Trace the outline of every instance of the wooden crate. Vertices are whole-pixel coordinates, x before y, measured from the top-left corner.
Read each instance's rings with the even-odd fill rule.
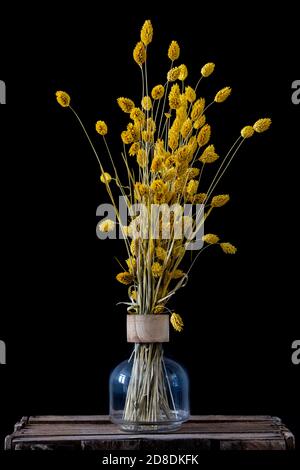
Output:
[[[20,422],[16,424],[14,433],[5,439],[5,450],[57,450],[61,449],[98,450],[130,450],[156,453],[177,452],[196,452],[204,450],[289,450],[295,447],[294,436],[277,417],[265,416],[208,416],[194,416],[176,432],[160,434],[134,434],[120,431],[117,426],[110,422],[108,416],[41,416],[23,417]]]

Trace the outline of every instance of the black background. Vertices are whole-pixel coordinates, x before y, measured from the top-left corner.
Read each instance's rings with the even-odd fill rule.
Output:
[[[291,102],[291,83],[300,76],[296,36],[297,16],[291,6],[262,8],[254,3],[247,7],[212,4],[206,7],[192,4],[176,8],[171,5],[136,8],[132,5],[107,9],[101,4],[70,9],[52,6],[23,11],[7,17],[9,28],[4,28],[0,79],[7,83],[7,104],[0,107],[1,131],[1,187],[2,267],[0,338],[7,343],[7,366],[0,366],[0,438],[12,431],[13,424],[23,415],[42,414],[106,414],[108,410],[108,376],[113,367],[131,354],[125,339],[125,309],[115,303],[126,299],[126,290],[113,279],[119,268],[112,256],[125,254],[121,242],[97,240],[95,208],[107,199],[92,152],[71,112],[58,106],[54,97],[57,88],[71,93],[73,107],[78,111],[103,159],[108,162],[102,143],[94,131],[95,120],[104,119],[109,125],[109,141],[116,161],[121,160],[119,134],[127,119],[118,108],[115,99],[119,96],[129,96],[138,101],[140,94],[140,74],[131,56],[143,21],[151,17],[155,36],[149,50],[149,73],[151,86],[164,81],[168,65],[166,51],[170,41],[176,38],[182,47],[181,59],[189,68],[188,84],[195,84],[202,65],[210,60],[216,63],[216,72],[201,84],[201,93],[208,97],[227,84],[233,87],[233,96],[223,104],[212,108],[207,117],[213,128],[213,141],[221,155],[229,148],[243,126],[268,115],[274,120],[271,130],[246,142],[216,193],[230,192],[231,202],[213,215],[206,228],[238,246],[238,253],[232,258],[213,248],[204,253],[191,275],[188,286],[178,293],[172,304],[185,320],[185,331],[174,335],[165,352],[187,366],[191,384],[191,410],[193,414],[268,414],[280,416],[300,439],[299,368],[291,363],[291,343],[300,336],[297,326],[298,306],[298,202],[299,108]]]

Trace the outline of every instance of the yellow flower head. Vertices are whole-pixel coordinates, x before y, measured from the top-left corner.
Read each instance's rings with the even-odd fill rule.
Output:
[[[96,122],[96,130],[99,134],[103,136],[107,134],[108,130],[106,123],[103,121],[100,120]]]
[[[104,233],[108,233],[113,231],[115,228],[115,223],[113,220],[109,219],[105,219],[104,221],[100,222],[98,226],[100,231],[100,232]]]
[[[148,187],[144,184],[140,182],[136,182],[134,186],[134,190],[136,199],[139,201],[141,201],[142,197],[146,195],[148,191]]]
[[[211,207],[220,207],[224,206],[229,200],[230,198],[231,197],[227,194],[223,195],[218,195],[213,197],[211,201]]]
[[[119,97],[117,100],[117,102],[122,111],[126,113],[131,113],[131,112],[135,106],[133,101],[131,99],[123,97]]]
[[[213,63],[206,63],[201,69],[201,75],[206,78],[206,77],[210,76],[213,72],[215,67],[215,64]]]
[[[178,84],[174,84],[171,89],[170,93],[169,94],[169,105],[171,109],[176,109],[180,107],[181,106],[180,91],[179,86]]]
[[[150,96],[144,96],[141,102],[143,109],[144,109],[148,111],[152,108],[152,102]]]
[[[179,279],[186,275],[185,274],[181,269],[178,269],[174,270],[171,274],[172,279]]]
[[[175,130],[170,130],[168,136],[168,145],[170,148],[170,149],[174,151],[178,147],[179,139],[179,133]]]
[[[110,174],[106,172],[103,172],[100,177],[100,179],[102,183],[106,183],[109,184],[111,182],[112,178]]]
[[[203,114],[194,122],[194,126],[193,126],[196,130],[199,129],[205,124],[206,120],[206,116]]]
[[[156,85],[152,90],[151,95],[154,100],[157,100],[162,98],[164,94],[164,86],[160,84],[158,85]]]
[[[196,93],[192,87],[191,86],[187,86],[185,90],[185,95],[188,101],[188,102],[193,103],[196,99]]]
[[[215,244],[219,242],[219,238],[218,236],[214,234],[208,233],[209,234],[205,234],[202,238],[202,240],[208,244]]]
[[[56,94],[56,98],[58,103],[63,107],[69,107],[71,98],[70,98],[69,94],[63,91],[57,91]]]
[[[180,48],[177,41],[172,41],[169,47],[168,52],[168,56],[171,61],[174,61],[178,59],[180,54]]]
[[[242,127],[241,134],[241,135],[244,139],[252,137],[254,133],[254,129],[253,127],[248,125],[243,128]]]
[[[144,124],[145,120],[145,113],[139,108],[135,107],[131,110],[130,114],[130,118],[135,121],[139,122],[140,124]]]
[[[133,275],[128,272],[120,272],[116,277],[117,281],[125,285],[130,285],[133,281],[134,278]]]
[[[260,133],[264,132],[269,129],[270,126],[272,122],[270,118],[265,118],[257,120],[253,126],[255,132]]]
[[[160,247],[157,247],[155,251],[156,252],[156,256],[159,260],[164,261],[165,261],[165,260],[167,256],[167,252],[164,248]]]
[[[193,180],[190,180],[187,186],[186,191],[188,195],[195,195],[198,189],[199,181],[195,180],[191,179]]]
[[[155,173],[156,172],[160,171],[163,167],[163,158],[161,156],[157,155],[153,158],[151,165],[151,171]]]
[[[237,248],[233,245],[232,244],[227,242],[222,242],[224,243],[220,243],[220,245],[222,249],[225,254],[235,254],[237,250]]]
[[[225,101],[230,95],[232,90],[230,87],[225,87],[219,91],[215,96],[214,101],[217,103],[221,103]]]
[[[156,179],[151,183],[150,187],[153,193],[163,193],[167,191],[167,185],[160,179]]]
[[[158,262],[154,262],[151,268],[153,276],[156,278],[160,277],[163,273],[163,266]]]
[[[146,167],[148,163],[148,159],[146,151],[144,149],[140,149],[137,154],[137,161],[138,165],[142,168],[144,168]]]
[[[124,144],[131,144],[134,140],[132,133],[128,130],[124,131],[122,131],[121,136],[121,138]]]
[[[180,315],[174,312],[173,312],[170,318],[170,321],[173,327],[176,331],[180,332],[183,330],[184,324],[182,319]]]
[[[192,120],[195,121],[200,118],[204,110],[205,106],[205,99],[203,98],[199,98],[198,100],[194,102],[192,110],[191,115]]]
[[[129,149],[129,154],[130,156],[134,156],[137,155],[138,152],[140,148],[140,146],[139,142],[134,142]]]
[[[202,204],[206,201],[207,197],[207,194],[205,193],[197,193],[193,198],[193,202],[196,204]]]
[[[153,29],[152,24],[150,20],[146,20],[141,30],[141,40],[144,44],[145,46],[149,45],[152,41],[153,35]]]
[[[180,72],[180,67],[175,67],[171,69],[170,69],[168,73],[167,74],[167,80],[171,82],[175,81],[179,78]]]
[[[130,274],[134,274],[134,273],[136,269],[136,259],[133,257],[131,257],[126,260],[127,267],[128,265],[128,269],[130,273]]]
[[[209,124],[205,124],[200,130],[197,137],[197,140],[199,147],[203,147],[204,146],[209,142],[211,135],[211,127]]]
[[[178,75],[179,80],[183,81],[187,78],[188,74],[188,70],[185,64],[183,64],[179,66],[179,77]]]
[[[136,239],[133,239],[130,245],[130,250],[133,256],[137,256],[139,252],[140,244],[140,243],[139,239],[135,238]]]
[[[193,126],[192,122],[190,118],[187,118],[184,122],[181,128],[181,134],[184,140],[185,139],[186,139],[188,135],[189,135],[191,131]]]
[[[219,158],[219,156],[215,151],[214,145],[209,145],[203,152],[199,159],[202,163],[212,163],[215,161]]]
[[[141,67],[144,62],[145,62],[146,58],[146,49],[144,43],[140,41],[136,45],[133,52],[133,57],[136,63]]]

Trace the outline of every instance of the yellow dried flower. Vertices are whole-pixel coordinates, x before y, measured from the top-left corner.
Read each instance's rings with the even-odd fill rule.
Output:
[[[128,265],[129,272],[130,274],[134,274],[134,273],[136,269],[136,264],[137,266],[136,259],[133,257],[131,257],[126,260],[127,267]]]
[[[155,251],[156,253],[156,257],[162,261],[166,261],[165,260],[167,256],[167,252],[164,248],[160,247],[157,247]]]
[[[219,242],[219,237],[217,235],[209,233],[210,234],[205,234],[202,238],[202,240],[208,244],[215,244]]]
[[[125,285],[128,285],[132,283],[134,278],[133,275],[128,272],[122,272],[118,274],[117,274],[116,278],[118,282],[119,282]]]
[[[229,87],[225,87],[219,91],[215,96],[214,101],[217,103],[221,103],[225,101],[229,96],[231,93],[232,89]]]
[[[180,71],[180,67],[175,67],[171,69],[170,69],[168,73],[167,74],[167,80],[171,82],[176,81],[179,77]]]
[[[203,152],[199,159],[202,163],[212,163],[218,159],[219,157],[219,156],[215,151],[214,145],[209,145]]]
[[[144,142],[148,142],[148,143],[152,141],[154,136],[153,132],[147,130],[143,130],[145,131],[142,131],[142,139]]]
[[[156,124],[154,120],[153,120],[152,117],[151,117],[147,119],[146,123],[146,127],[147,131],[155,133],[156,129]]]
[[[144,44],[141,41],[136,44],[136,45],[133,52],[133,57],[136,63],[141,67],[144,62],[145,62],[146,58],[146,49]]]
[[[195,194],[195,196],[193,198],[193,202],[196,204],[203,204],[205,201],[207,197],[207,194],[205,193],[197,193],[199,194]]]
[[[153,276],[156,278],[160,277],[163,273],[163,266],[158,262],[154,262],[151,268]]]
[[[171,114],[169,113],[164,113],[166,118],[169,119],[171,118]]]
[[[151,165],[151,170],[152,172],[156,172],[160,171],[163,167],[163,158],[161,156],[157,155],[153,158]]]
[[[121,133],[121,138],[124,144],[131,144],[134,140],[134,138],[131,132],[127,130]]]
[[[260,133],[264,132],[269,129],[270,126],[272,122],[270,118],[265,118],[257,120],[253,126],[254,130],[258,133]]]
[[[199,147],[205,146],[209,141],[211,136],[211,127],[209,124],[205,124],[200,130],[197,137],[197,140]]]
[[[188,135],[189,135],[191,131],[193,126],[192,122],[190,118],[187,118],[184,122],[181,128],[181,131],[180,131],[183,138],[186,139]]]
[[[106,123],[103,121],[100,120],[96,122],[96,130],[99,134],[103,136],[107,134],[108,130]]]
[[[179,139],[179,133],[174,130],[170,130],[168,136],[168,146],[174,151],[178,147]]]
[[[131,146],[129,150],[129,154],[130,156],[134,156],[137,155],[138,152],[140,148],[140,146],[139,142],[134,142]]]
[[[58,103],[63,107],[69,107],[70,105],[70,101],[71,99],[69,94],[63,91],[57,91],[56,94],[56,98]]]
[[[214,71],[215,65],[214,63],[207,63],[201,68],[201,72],[202,76],[206,78],[206,77],[210,76],[213,72]]]
[[[169,105],[171,109],[175,109],[179,108],[181,104],[180,93],[179,85],[178,84],[174,84],[171,89],[170,93],[169,94]]]
[[[176,331],[180,332],[183,330],[184,324],[182,319],[180,315],[174,312],[173,312],[170,318],[170,321],[173,327]]]
[[[197,150],[198,148],[197,140],[196,136],[192,136],[189,140],[188,145],[190,157],[191,155],[192,157]]]
[[[153,28],[152,24],[150,20],[146,20],[141,30],[141,39],[145,46],[149,45],[152,41],[153,35]]]
[[[229,200],[230,198],[231,197],[227,194],[223,195],[218,195],[213,197],[211,201],[211,207],[220,207],[224,206]]]
[[[140,149],[137,154],[137,161],[138,165],[142,168],[144,168],[146,167],[148,163],[148,159],[146,151],[144,149]]]
[[[112,178],[110,174],[106,172],[103,172],[100,177],[100,179],[102,183],[106,183],[109,184],[111,182]]]
[[[158,85],[156,85],[152,90],[151,95],[154,100],[158,100],[162,98],[164,94],[164,86],[160,84]]]
[[[205,106],[205,100],[204,98],[200,98],[196,101],[195,101],[192,109],[191,116],[192,120],[195,121],[200,118],[204,110]]]
[[[130,250],[132,255],[136,257],[138,253],[139,249],[139,240],[136,238],[132,240],[130,246]]]
[[[150,97],[148,96],[144,96],[141,103],[143,108],[144,109],[148,111],[150,110],[152,106],[152,102]]]
[[[167,185],[161,179],[157,179],[153,181],[150,186],[151,190],[155,193],[163,193],[167,191]]]
[[[199,129],[205,124],[206,120],[206,116],[203,114],[194,122],[194,126],[193,126],[196,130]]]
[[[241,135],[244,139],[252,137],[254,133],[254,129],[253,127],[248,125],[249,126],[245,126],[241,131]]]
[[[188,74],[188,70],[185,64],[181,64],[179,67],[179,77],[178,75],[179,80],[183,81],[187,78]]]
[[[186,190],[187,194],[191,196],[195,195],[198,189],[199,181],[193,180],[194,179],[190,180],[187,186]]]
[[[196,93],[192,87],[190,86],[189,86],[185,88],[185,95],[188,101],[188,102],[193,103],[196,99]]]
[[[168,56],[171,61],[177,60],[179,58],[180,52],[180,48],[177,41],[172,41],[169,47],[168,52]]]
[[[198,168],[188,168],[186,176],[188,180],[193,179],[197,177],[199,175],[200,171]]]
[[[163,305],[158,305],[154,307],[153,312],[155,314],[159,314],[163,313],[165,309]]]
[[[171,274],[172,279],[179,279],[186,275],[185,274],[181,269],[178,269],[174,270]]]
[[[130,118],[133,120],[138,122],[142,125],[144,124],[145,120],[145,113],[139,108],[135,107],[131,110],[130,114]]]
[[[131,112],[135,106],[133,101],[131,99],[123,97],[119,97],[117,100],[117,102],[122,111],[126,113],[131,113]]]
[[[141,200],[143,196],[145,196],[148,192],[148,187],[144,184],[140,182],[136,182],[134,185],[134,191],[136,199],[139,201]]]
[[[105,219],[105,220],[101,222],[98,224],[99,230],[99,231],[103,233],[107,233],[112,232],[115,228],[115,223],[113,220],[109,219]]]
[[[167,181],[173,180],[176,176],[176,172],[175,168],[171,168],[167,170],[164,175],[164,180]]]
[[[237,248],[235,246],[228,242],[222,242],[224,243],[220,243],[220,245],[222,249],[225,254],[235,254],[237,252]]]

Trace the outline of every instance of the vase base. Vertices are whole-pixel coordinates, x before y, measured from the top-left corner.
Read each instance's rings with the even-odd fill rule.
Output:
[[[174,419],[167,419],[159,421],[153,422],[130,422],[115,416],[110,416],[110,420],[115,424],[119,426],[120,430],[129,433],[142,433],[146,434],[151,433],[164,433],[173,432],[181,428],[182,424],[189,419],[189,415],[186,413],[177,413],[176,418],[174,415]]]

